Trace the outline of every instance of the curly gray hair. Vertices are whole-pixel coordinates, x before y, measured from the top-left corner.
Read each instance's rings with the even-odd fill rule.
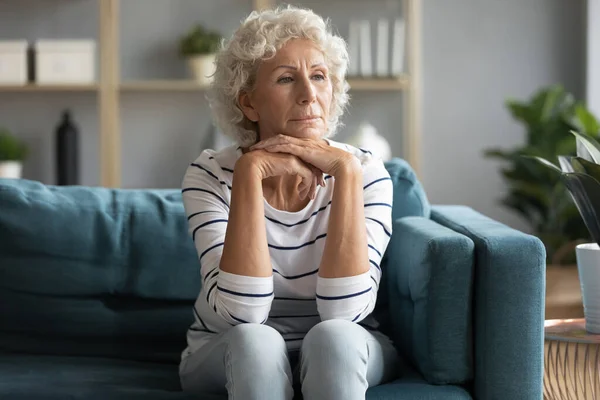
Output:
[[[291,6],[286,6],[273,9],[253,12],[246,18],[228,41],[223,41],[216,57],[216,70],[207,96],[216,125],[222,132],[236,141],[240,146],[247,146],[253,144],[258,140],[256,123],[249,121],[242,112],[239,103],[239,94],[243,91],[249,92],[253,90],[255,77],[260,61],[272,58],[275,54],[288,40],[298,38],[312,40],[324,54],[332,83],[333,93],[326,137],[333,136],[341,124],[340,119],[349,100],[348,90],[349,86],[345,79],[348,63],[348,53],[344,39],[333,33],[329,22],[310,10]]]

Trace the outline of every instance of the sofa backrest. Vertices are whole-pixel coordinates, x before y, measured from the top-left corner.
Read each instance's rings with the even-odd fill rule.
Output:
[[[58,187],[27,180],[0,179],[0,350],[62,354],[81,354],[143,359],[175,361],[185,346],[185,333],[192,320],[192,305],[200,288],[198,259],[187,228],[180,190],[134,190],[76,186]],[[393,217],[409,215],[428,215],[430,208],[423,191],[407,164],[397,159],[386,165],[395,184]],[[387,300],[383,294],[376,310],[384,321]]]
[[[404,217],[413,216],[417,216],[429,218],[431,211],[431,206],[426,196],[425,192],[414,171],[411,167],[405,160],[399,158],[395,158],[385,164],[394,186],[393,205],[392,214],[393,220]],[[388,251],[385,252],[381,265],[383,273],[380,283],[376,307],[373,314],[380,324],[380,330],[391,337],[392,330],[391,321],[389,317],[389,310],[388,291],[383,288],[388,288],[386,271],[394,266],[388,264]]]

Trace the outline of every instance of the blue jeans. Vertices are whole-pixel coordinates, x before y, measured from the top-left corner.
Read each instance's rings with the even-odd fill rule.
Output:
[[[291,400],[294,396],[294,386],[300,388],[305,400],[353,400],[364,399],[368,388],[393,379],[396,374],[397,353],[390,340],[383,334],[369,331],[357,324],[342,320],[328,320],[315,325],[304,338],[300,352],[288,352],[283,338],[274,328],[259,324],[241,324],[215,336],[211,342],[198,351],[186,357],[180,365],[180,375],[182,387],[185,392],[199,394],[229,394],[229,400]]]

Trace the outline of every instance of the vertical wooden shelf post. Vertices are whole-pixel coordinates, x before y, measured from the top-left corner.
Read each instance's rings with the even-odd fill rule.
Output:
[[[420,179],[421,172],[421,70],[421,0],[404,0],[404,19],[406,24],[407,46],[407,52],[406,52],[409,81],[403,102],[404,106],[403,152],[407,161]]]
[[[275,6],[276,0],[253,0],[253,10],[258,11],[265,9],[270,8]]]
[[[119,187],[121,183],[121,143],[119,129],[120,120],[119,103],[119,35],[118,31],[119,21],[119,0],[99,0],[100,24],[99,28],[100,52],[99,110],[101,187]]]

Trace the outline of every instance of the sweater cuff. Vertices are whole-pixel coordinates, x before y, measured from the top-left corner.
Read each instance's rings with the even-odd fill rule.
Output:
[[[330,299],[345,298],[357,296],[371,289],[370,270],[364,273],[359,275],[347,277],[333,278],[324,278],[319,276],[317,280],[317,285],[316,292],[318,298]]]
[[[230,273],[220,270],[218,278],[218,290],[225,293],[236,296],[248,298],[270,298],[273,294],[273,277],[255,277]]]

